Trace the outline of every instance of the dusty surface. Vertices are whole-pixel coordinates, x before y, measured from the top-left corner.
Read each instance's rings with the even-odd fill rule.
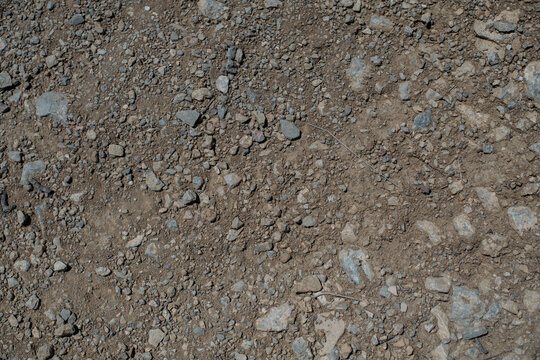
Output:
[[[0,168],[2,203],[0,242],[0,359],[534,359],[540,348],[539,209],[540,3],[532,1],[277,1],[178,1],[120,2],[55,1],[1,1],[0,6]]]

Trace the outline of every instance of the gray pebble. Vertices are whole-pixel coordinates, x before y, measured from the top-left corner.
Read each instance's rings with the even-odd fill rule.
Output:
[[[192,110],[183,110],[176,113],[176,117],[183,122],[193,128],[197,126],[198,122],[199,122],[200,116],[199,112]]]
[[[301,137],[301,133],[300,131],[295,124],[289,121],[285,120],[280,120],[281,131],[286,138],[290,140],[295,140]]]
[[[17,163],[21,163],[22,161],[22,156],[21,152],[17,151],[9,151],[7,154],[9,159]]]
[[[74,14],[69,21],[69,23],[71,26],[75,26],[83,24],[85,21],[84,17],[80,14]]]
[[[109,268],[103,267],[97,267],[95,270],[95,272],[99,275],[103,277],[105,277],[111,274],[111,270]]]
[[[0,89],[7,89],[11,87],[13,85],[12,80],[10,74],[5,71],[1,72],[0,73]]]
[[[432,116],[431,110],[427,110],[415,116],[414,121],[413,130],[422,129],[427,127],[431,124]]]

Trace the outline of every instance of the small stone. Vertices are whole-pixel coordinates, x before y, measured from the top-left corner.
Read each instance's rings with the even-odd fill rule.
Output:
[[[280,120],[281,131],[286,138],[290,140],[295,140],[301,137],[301,133],[300,131],[295,124],[289,121],[285,120]]]
[[[177,232],[179,229],[178,225],[175,219],[171,219],[167,221],[166,224],[167,227],[170,231]]]
[[[429,239],[432,243],[436,245],[440,243],[441,243],[443,238],[439,229],[435,224],[429,221],[425,220],[421,220],[416,222],[416,226],[422,231],[426,233],[427,233]]]
[[[99,275],[103,277],[105,277],[111,274],[111,270],[109,268],[105,267],[97,267],[95,270],[95,272]]]
[[[529,208],[524,206],[510,207],[507,212],[508,214],[511,226],[517,231],[520,236],[523,236],[524,232],[534,229],[537,223],[537,217],[536,213]]]
[[[487,237],[483,239],[481,243],[480,248],[482,254],[488,256],[495,258],[500,256],[503,249],[507,248],[509,244],[508,240],[504,237],[496,234],[489,234]]]
[[[357,265],[359,262],[363,271],[366,277],[371,281],[374,275],[369,264],[367,260],[367,256],[365,252],[360,250],[354,250],[350,249],[348,250],[341,250],[338,254],[339,259],[345,272],[353,283],[359,285],[363,282]]]
[[[7,154],[9,159],[17,163],[21,163],[22,161],[22,156],[21,152],[17,151],[9,151]]]
[[[298,294],[313,292],[316,292],[322,290],[322,285],[320,280],[317,276],[313,275],[306,277],[297,283],[294,287],[294,291]]]
[[[358,240],[358,233],[359,229],[358,225],[355,225],[349,222],[347,222],[341,232],[341,238],[343,242],[348,243],[356,243]]]
[[[482,150],[483,153],[486,154],[492,154],[493,152],[493,145],[485,144],[487,145],[483,145]]]
[[[48,344],[43,344],[45,345],[40,346],[36,352],[37,359],[40,360],[47,360],[52,358],[54,354],[54,350],[52,346]]]
[[[200,116],[199,112],[192,110],[183,110],[176,113],[176,117],[183,122],[189,126],[193,128],[196,127],[199,122]]]
[[[216,86],[217,90],[223,93],[223,94],[227,94],[229,87],[229,79],[227,76],[221,75],[223,76],[219,76],[216,81]]]
[[[207,99],[212,97],[212,95],[209,89],[207,88],[200,88],[195,90],[194,90],[191,95],[193,99],[198,100],[196,101],[201,101],[207,98]]]
[[[422,129],[428,127],[431,123],[432,119],[432,115],[431,110],[426,110],[415,117],[414,120],[413,130]]]
[[[165,337],[165,333],[160,329],[153,329],[149,331],[148,342],[151,346],[156,347],[158,346]]]
[[[452,195],[455,195],[463,190],[464,187],[461,181],[455,181],[449,185],[449,189]]]
[[[133,239],[127,242],[126,247],[129,248],[136,248],[140,246],[141,245],[144,238],[144,234],[140,234]]]
[[[211,19],[217,20],[221,18],[224,12],[224,8],[223,4],[217,1],[213,0],[198,0],[198,7],[201,14]]]
[[[528,63],[524,70],[524,76],[528,89],[528,94],[530,98],[534,100],[538,103],[540,100],[540,60],[532,61]]]
[[[286,329],[290,321],[293,308],[290,304],[283,304],[273,308],[264,316],[256,320],[255,325],[256,329],[260,331],[271,332],[278,332],[282,331]]]
[[[468,216],[465,214],[461,214],[463,215],[456,216],[453,220],[455,230],[457,231],[459,235],[464,237],[466,238],[470,238],[474,235],[475,231],[470,221]]]
[[[13,86],[12,80],[10,74],[5,71],[1,72],[0,73],[0,89],[7,89]]]
[[[364,61],[364,60],[358,57],[352,57],[349,69],[347,69],[346,73],[348,78],[350,82],[350,86],[353,91],[361,91],[365,85],[363,81],[368,71],[368,67]]]
[[[69,21],[69,24],[72,26],[77,26],[83,24],[85,21],[84,17],[80,14],[74,14]]]
[[[293,343],[292,344],[292,348],[297,357],[298,360],[311,360],[314,358],[309,343],[302,337],[298,337],[300,338],[295,339]]]
[[[426,289],[430,291],[434,291],[442,293],[447,293],[450,291],[451,283],[450,279],[449,279],[445,277],[427,277],[425,280],[425,285]]]
[[[540,291],[526,290],[523,298],[523,302],[525,307],[529,313],[535,313],[540,311]]]
[[[123,147],[119,145],[115,144],[110,144],[108,147],[108,152],[110,156],[115,157],[123,157],[125,153]]]
[[[375,15],[371,15],[370,20],[369,27],[373,29],[384,31],[388,31],[392,30],[393,26],[393,22],[388,19],[385,17]]]
[[[536,154],[540,154],[540,140],[538,140],[538,141],[530,146],[529,149],[535,153]]]
[[[150,190],[157,192],[161,191],[165,186],[165,185],[152,170],[149,170],[146,174],[146,184]]]
[[[264,133],[260,130],[254,130],[252,133],[252,140],[257,143],[263,143],[266,139]]]
[[[50,55],[45,58],[45,61],[48,68],[52,68],[58,64],[58,61],[55,55]]]
[[[410,86],[410,82],[406,81],[408,82],[403,82],[399,84],[398,88],[398,92],[401,99],[402,100],[407,101],[405,100],[410,100],[410,96],[409,92]]]
[[[67,112],[68,104],[67,97],[63,94],[56,92],[46,92],[39,97],[36,106],[36,114],[40,117],[51,116],[54,120],[65,122],[67,119]]]
[[[471,290],[465,287],[458,286],[453,289],[451,314],[450,319],[454,321],[458,321],[467,323],[474,318],[480,318],[483,314],[485,310],[485,306],[483,302],[481,302],[477,290]]]
[[[477,187],[475,190],[480,201],[486,210],[493,212],[497,211],[501,208],[499,204],[498,199],[495,193],[488,190],[487,188]]]
[[[199,199],[197,193],[193,190],[190,189],[185,192],[182,197],[182,204],[186,206],[196,203],[198,200]]]
[[[17,221],[20,226],[28,226],[30,223],[30,217],[24,212],[22,210],[18,210],[17,213]]]
[[[314,227],[317,223],[317,219],[309,215],[302,219],[302,225],[307,228],[309,228]]]
[[[281,6],[282,2],[278,0],[265,0],[265,8],[269,9],[274,8],[279,8],[277,7]]]
[[[54,336],[62,338],[63,337],[69,337],[75,334],[77,331],[76,327],[72,324],[67,324],[61,325],[61,326],[54,330]]]
[[[472,328],[467,328],[462,331],[462,333],[463,339],[468,340],[474,339],[488,334],[487,328],[483,327],[470,327]]]
[[[27,272],[30,268],[31,265],[30,264],[27,260],[17,260],[14,264],[14,269],[18,271],[19,272]]]
[[[504,33],[510,33],[515,31],[516,27],[516,25],[510,23],[504,22],[500,22],[498,21],[493,23],[494,28],[498,31]]]
[[[64,272],[68,270],[68,265],[61,261],[56,261],[53,266],[53,270],[56,272]]]
[[[25,304],[27,308],[31,310],[35,310],[39,309],[41,300],[34,294],[33,293]]]
[[[20,184],[20,185],[24,186],[29,184],[29,180],[35,175],[36,175],[40,174],[46,170],[47,164],[40,160],[36,161],[30,162],[24,165],[21,177]]]
[[[238,175],[235,173],[229,173],[224,176],[224,179],[226,183],[230,188],[234,188],[238,186],[242,180],[242,178]]]

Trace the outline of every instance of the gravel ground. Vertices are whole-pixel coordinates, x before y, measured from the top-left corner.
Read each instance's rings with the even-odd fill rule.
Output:
[[[540,351],[540,224],[540,130],[540,1],[323,0],[298,1],[270,0],[84,1],[80,0],[14,1],[0,0],[0,359],[319,359],[463,359],[534,360]]]

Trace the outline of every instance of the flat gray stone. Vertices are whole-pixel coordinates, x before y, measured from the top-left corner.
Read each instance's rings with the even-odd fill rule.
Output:
[[[364,60],[358,57],[353,57],[351,60],[350,67],[347,69],[346,74],[349,80],[351,89],[355,91],[359,91],[363,89],[365,85],[364,82],[364,78],[368,71],[368,67],[364,61]]]
[[[46,170],[47,164],[44,162],[40,160],[36,161],[30,162],[24,165],[21,177],[20,184],[20,185],[24,186],[29,184],[29,180],[35,175],[41,174],[42,173]]]
[[[39,97],[36,106],[36,114],[41,117],[50,116],[56,120],[65,122],[67,119],[67,115],[68,103],[67,98],[64,94],[56,92],[46,92]]]
[[[183,110],[176,113],[176,117],[183,122],[193,128],[196,127],[199,122],[200,118],[200,116],[199,112],[192,110]]]
[[[524,295],[523,300],[524,305],[528,312],[533,313],[540,312],[540,291],[528,290],[526,290]]]
[[[285,330],[288,326],[291,320],[291,316],[293,308],[290,304],[283,304],[281,305],[270,309],[268,313],[264,316],[256,320],[255,325],[256,329],[260,331],[271,332],[279,332]]]
[[[41,300],[34,294],[32,294],[25,304],[26,307],[31,310],[35,310],[39,309]]]
[[[416,222],[416,227],[428,235],[429,240],[435,245],[436,245],[442,242],[443,238],[441,232],[437,226],[432,222],[425,220],[420,220]]]
[[[539,139],[536,143],[532,144],[529,148],[530,150],[537,154],[540,154],[540,141]]]
[[[9,73],[5,71],[1,72],[0,73],[0,89],[5,89],[9,88],[13,85],[11,77]]]
[[[413,130],[422,129],[428,127],[431,123],[432,119],[432,115],[431,110],[427,110],[415,116],[414,121]]]
[[[410,87],[410,82],[406,81],[408,82],[403,82],[399,84],[398,88],[398,92],[401,100],[407,101],[405,100],[410,100],[410,95],[409,91]]]
[[[108,152],[110,156],[115,157],[123,157],[125,154],[124,148],[121,146],[117,144],[110,144],[108,147]]]
[[[157,347],[165,337],[165,333],[160,329],[152,329],[149,331],[148,342],[152,347]]]
[[[540,61],[536,60],[538,61],[533,61],[529,63],[526,67],[524,71],[524,78],[527,85],[528,90],[528,94],[531,98],[537,102],[540,101]]]
[[[223,93],[223,94],[227,94],[229,87],[229,79],[227,76],[221,75],[223,76],[219,76],[216,81],[216,86],[217,90]]]
[[[182,198],[182,204],[187,206],[193,204],[198,201],[198,197],[197,193],[193,190],[187,190],[184,194]]]
[[[52,358],[54,354],[54,350],[52,346],[49,344],[45,344],[41,346],[40,346],[36,352],[37,359],[40,360],[47,360]]]
[[[369,27],[373,29],[384,31],[388,31],[392,30],[394,23],[385,17],[375,15],[371,15],[370,20]]]
[[[97,267],[95,270],[95,272],[99,275],[103,277],[105,277],[111,274],[111,270],[109,268],[103,267]]]
[[[470,221],[469,217],[465,214],[461,214],[461,215],[456,216],[453,220],[454,227],[460,236],[467,238],[471,238],[474,235],[475,231]]]
[[[70,18],[69,23],[72,26],[77,26],[83,24],[85,21],[84,17],[80,14],[75,14]]]
[[[487,328],[483,327],[471,327],[463,330],[462,333],[463,339],[468,340],[474,339],[488,334]]]
[[[301,133],[297,126],[293,123],[289,121],[285,120],[280,120],[281,131],[286,138],[290,140],[295,140],[301,137]]]
[[[294,287],[294,291],[298,294],[314,292],[318,292],[318,291],[322,290],[322,285],[320,280],[317,276],[313,275],[311,275],[306,277],[300,281],[296,283]]]
[[[450,318],[451,320],[466,324],[475,319],[480,319],[483,315],[485,311],[485,304],[480,299],[477,290],[471,290],[465,287],[458,287],[453,288],[451,313]]]
[[[7,155],[10,160],[15,162],[18,163],[22,162],[22,156],[21,152],[17,151],[9,151],[7,154]]]
[[[426,289],[430,291],[434,291],[442,293],[448,293],[450,289],[451,285],[451,280],[445,277],[427,277],[425,280],[425,285]]]
[[[212,0],[198,0],[198,7],[201,14],[211,19],[217,20],[221,18],[224,12],[224,5],[218,1]]]
[[[292,345],[292,348],[298,360],[311,360],[314,358],[309,343],[302,337],[298,337],[300,338],[295,339]]]
[[[270,8],[277,8],[281,6],[282,2],[278,0],[265,0],[265,8],[269,9]]]
[[[242,178],[238,175],[235,173],[229,173],[224,176],[224,179],[226,183],[230,188],[234,188],[238,186],[242,180]]]
[[[507,212],[508,214],[511,226],[522,236],[526,232],[534,229],[537,223],[537,216],[535,212],[528,207],[524,206],[510,207]]]
[[[367,256],[365,252],[360,250],[355,250],[347,249],[339,251],[338,257],[340,261],[345,272],[353,283],[358,285],[362,283],[362,279],[357,265],[357,261],[361,263],[361,267],[366,277],[371,281],[374,275],[369,264],[367,260]]]
[[[163,189],[165,185],[159,178],[152,170],[151,170],[146,173],[146,184],[150,190],[157,192],[161,191]]]

